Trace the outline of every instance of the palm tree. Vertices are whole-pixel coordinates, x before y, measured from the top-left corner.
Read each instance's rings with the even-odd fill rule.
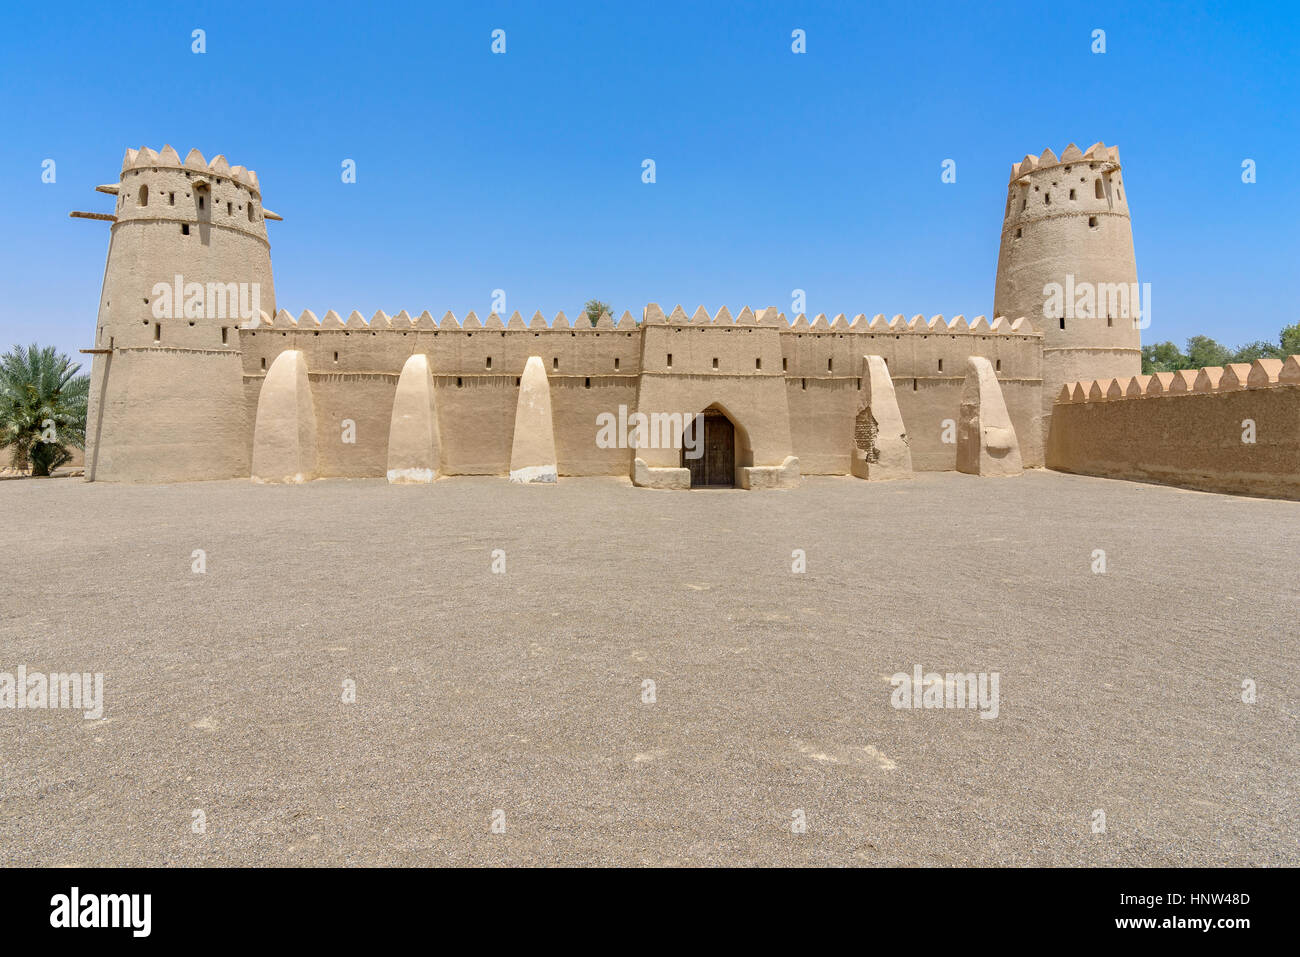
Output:
[[[0,449],[10,449],[10,465],[19,469],[31,468],[33,476],[45,476],[71,458],[71,448],[84,449],[89,386],[89,377],[77,374],[81,366],[50,347],[41,348],[34,344],[26,348],[19,346],[0,357]]]

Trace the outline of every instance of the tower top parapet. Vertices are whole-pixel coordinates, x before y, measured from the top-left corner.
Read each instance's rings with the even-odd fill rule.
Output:
[[[1075,143],[1070,143],[1059,157],[1048,147],[1037,157],[1027,154],[1021,162],[1013,163],[1009,180],[1014,181],[1029,173],[1079,162],[1104,162],[1112,169],[1118,169],[1120,164],[1119,151],[1117,146],[1107,147],[1099,140],[1085,151],[1081,151]]]
[[[158,153],[144,145],[138,150],[128,148],[125,153],[121,170],[123,175],[132,170],[146,168],[171,168],[229,178],[241,184],[260,197],[260,186],[256,172],[241,166],[230,166],[224,155],[218,154],[209,163],[197,149],[191,149],[183,160],[173,147],[166,145]]]

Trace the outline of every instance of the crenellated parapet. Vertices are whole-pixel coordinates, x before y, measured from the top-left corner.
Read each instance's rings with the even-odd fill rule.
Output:
[[[360,331],[376,333],[443,332],[478,332],[482,331],[578,333],[606,331],[635,332],[639,324],[626,310],[616,323],[608,314],[603,314],[593,326],[584,314],[572,322],[562,310],[549,323],[539,310],[526,322],[517,310],[507,320],[492,312],[483,320],[472,310],[462,320],[448,310],[437,320],[427,309],[414,318],[405,309],[392,316],[380,309],[368,318],[354,309],[345,318],[333,309],[319,317],[311,310],[303,310],[296,318],[286,310],[280,310],[275,316],[263,315],[259,320],[244,327],[243,331],[274,330],[318,331]]]
[[[842,313],[830,319],[822,313],[811,319],[801,312],[791,320],[771,306],[756,312],[747,305],[734,314],[724,305],[711,316],[701,305],[689,316],[680,305],[666,316],[657,304],[648,304],[640,322],[626,310],[616,322],[607,312],[593,325],[584,314],[572,321],[562,310],[550,321],[538,310],[526,321],[517,310],[506,319],[493,312],[482,319],[472,310],[462,320],[448,310],[436,319],[427,309],[414,318],[406,309],[392,316],[380,309],[368,318],[354,309],[346,317],[332,309],[320,316],[306,308],[296,317],[284,309],[245,324],[242,331],[265,329],[304,330],[339,330],[381,332],[440,331],[467,331],[598,332],[604,330],[628,332],[655,325],[703,327],[766,326],[785,334],[851,333],[872,334],[967,335],[1041,337],[1027,318],[996,317],[991,321],[982,315],[968,321],[962,314],[952,317],[915,315],[911,317],[857,314],[851,320]]]
[[[1118,147],[1114,146],[1107,147],[1100,140],[1085,150],[1081,150],[1073,143],[1069,144],[1059,157],[1048,147],[1038,156],[1027,154],[1021,162],[1012,164],[1010,180],[1015,181],[1030,173],[1046,171],[1058,166],[1071,166],[1079,163],[1098,164],[1092,168],[1102,169],[1108,172],[1118,168],[1120,163]]]
[[[1281,385],[1300,385],[1300,356],[1294,355],[1285,359],[1267,358],[1257,359],[1252,362],[1125,377],[1078,381],[1064,385],[1056,396],[1057,405],[1103,402],[1192,394],[1228,393],[1248,389],[1266,389]]]
[[[136,221],[177,223],[179,236],[189,236],[197,226],[235,230],[266,242],[265,220],[282,220],[279,215],[264,208],[257,173],[240,165],[231,166],[222,154],[209,161],[195,148],[183,158],[169,145],[157,152],[147,147],[126,150],[118,184],[98,187],[99,191],[116,195],[114,215],[117,223]]]

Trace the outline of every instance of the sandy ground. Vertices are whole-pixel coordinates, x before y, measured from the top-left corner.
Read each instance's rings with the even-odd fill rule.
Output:
[[[548,488],[512,486],[500,479],[449,479],[430,487],[391,487],[381,481],[323,481],[304,487],[259,487],[243,482],[129,488],[64,480],[0,482],[0,670],[103,672],[105,712],[98,722],[66,710],[0,710],[0,859],[7,864],[1085,864],[1300,864],[1300,698],[1297,629],[1300,505],[1037,472],[1006,481],[933,473],[899,484],[816,477],[790,492],[653,492],[610,479],[570,479]],[[889,676],[917,665],[934,672],[998,672],[999,712],[894,709]],[[1242,680],[1258,683],[1256,703],[1242,703]],[[1094,549],[1106,551],[1107,573],[1093,573]],[[194,549],[206,552],[206,573],[192,572]],[[493,550],[505,551],[506,573],[493,574]],[[792,572],[794,550],[806,552],[807,572]],[[1106,812],[1106,833],[1092,833],[1095,810]],[[504,812],[505,833],[491,833],[495,810]],[[356,703],[342,701],[346,680],[355,681]]]

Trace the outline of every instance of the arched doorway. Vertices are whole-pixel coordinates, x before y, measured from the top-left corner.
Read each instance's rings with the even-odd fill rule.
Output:
[[[735,429],[729,418],[718,409],[710,408],[700,413],[697,429],[702,427],[703,435],[697,437],[694,454],[690,454],[684,444],[681,459],[681,466],[690,470],[691,488],[730,488],[735,486]]]

